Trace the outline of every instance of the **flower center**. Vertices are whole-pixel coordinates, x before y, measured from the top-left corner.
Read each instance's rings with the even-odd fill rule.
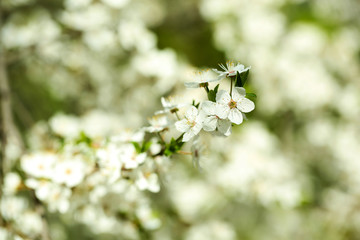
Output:
[[[196,124],[196,122],[194,121],[188,121],[187,123],[190,127],[194,127]]]
[[[230,108],[231,109],[238,107],[237,106],[237,104],[232,98],[228,105]]]
[[[68,168],[65,170],[65,174],[67,175],[70,175],[72,172],[72,170]]]

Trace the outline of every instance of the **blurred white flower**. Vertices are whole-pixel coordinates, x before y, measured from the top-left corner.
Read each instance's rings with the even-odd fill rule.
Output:
[[[21,166],[24,171],[31,176],[41,178],[48,178],[52,177],[54,165],[55,165],[56,161],[58,161],[58,156],[52,153],[42,152],[38,152],[33,154],[25,155],[21,158]]]
[[[146,153],[142,153],[138,154],[136,151],[135,147],[131,144],[127,144],[122,146],[121,145],[120,152],[121,150],[120,157],[124,165],[124,168],[127,169],[132,169],[136,168],[145,161],[146,157]]]
[[[140,221],[140,222],[144,228],[150,230],[154,230],[160,227],[161,226],[161,222],[159,218],[157,217],[156,216],[153,211],[150,207],[146,205],[143,205],[136,209],[136,215]]]
[[[57,162],[54,170],[52,178],[54,182],[62,184],[64,184],[68,187],[73,187],[81,183],[85,175],[85,163],[81,160],[77,158],[72,158],[74,159],[68,159]]]
[[[197,224],[191,227],[186,234],[185,240],[219,240],[217,239],[226,240],[233,240],[237,239],[236,237],[236,233],[232,226],[228,223],[217,220],[210,220],[212,221]]]
[[[118,38],[123,48],[127,50],[130,50],[134,48],[140,52],[144,53],[148,52],[154,48],[156,44],[156,35],[147,29],[144,23],[140,21],[136,20],[124,20],[119,23],[118,30]],[[152,62],[157,61],[161,59],[154,59],[145,65],[150,64]],[[154,51],[152,53],[154,54],[159,53]],[[155,69],[151,70],[154,71]]]
[[[140,190],[148,190],[152,192],[159,192],[160,190],[160,184],[158,175],[155,172],[155,166],[153,162],[147,161],[147,162],[135,171],[135,183]]]
[[[208,83],[218,81],[221,79],[213,75],[211,71],[207,70],[204,71],[200,71],[195,73],[194,76],[194,82],[186,82],[185,85],[188,88],[194,88],[207,87],[208,85]]]
[[[156,114],[173,113],[174,113],[178,111],[181,108],[185,106],[186,105],[181,103],[178,101],[180,100],[175,97],[169,97],[167,98],[161,97],[161,102],[164,109],[158,111],[154,113]]]
[[[170,126],[170,123],[168,117],[165,115],[156,115],[149,119],[148,120],[151,126],[147,127],[144,128],[145,131],[152,133],[164,131],[166,129]]]
[[[0,200],[0,209],[2,217],[7,220],[15,220],[20,218],[23,213],[28,207],[28,200],[22,197],[13,196],[9,195],[11,196],[3,196]]]
[[[121,171],[122,163],[120,157],[120,153],[121,155],[120,149],[114,144],[109,143],[105,148],[104,148],[97,150],[96,154],[98,159],[98,163],[100,167],[100,171],[103,175],[107,177],[109,183],[112,183],[119,179],[121,175]]]
[[[180,120],[175,123],[176,128],[179,132],[183,132],[184,134],[183,138],[183,142],[187,142],[188,141],[199,133],[203,126],[204,115],[200,112],[199,112],[197,108],[193,106],[192,106],[186,111],[185,115],[185,119]]]
[[[2,39],[4,43],[4,46],[8,48],[27,47],[34,45],[44,45],[54,40],[59,37],[60,33],[60,28],[56,22],[52,20],[48,13],[44,11],[35,11],[30,14],[25,16],[19,13],[14,13],[11,17],[3,27],[2,32]]]
[[[15,193],[18,191],[21,186],[22,182],[20,176],[16,173],[10,172],[5,175],[4,182],[3,190],[4,194],[10,195]]]
[[[43,227],[42,220],[40,214],[37,213],[33,211],[25,211],[17,220],[15,225],[19,228],[21,232],[27,236],[31,237],[34,239],[42,233]]]
[[[111,22],[111,18],[106,7],[102,4],[98,3],[94,3],[84,8],[78,8],[70,11],[63,11],[60,17],[61,21],[69,27],[75,29],[79,30],[88,31],[104,28],[106,26]],[[87,4],[85,1],[83,5]]]
[[[89,4],[93,1],[91,0],[75,0],[77,1],[71,0],[65,0],[64,4],[66,9],[73,10],[83,8],[89,6]]]
[[[102,2],[103,2],[111,7],[115,8],[120,9],[127,5],[130,1],[131,0],[102,0]]]
[[[54,133],[59,135],[65,138],[74,138],[78,136],[81,130],[81,124],[79,119],[73,116],[71,116],[63,114],[58,114],[56,115],[50,119],[49,123],[51,128]]]

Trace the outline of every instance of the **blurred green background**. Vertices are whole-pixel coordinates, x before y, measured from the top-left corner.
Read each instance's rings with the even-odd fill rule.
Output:
[[[112,132],[111,128],[140,128],[153,113],[161,107],[159,99],[163,96],[186,93],[183,83],[192,79],[190,73],[197,68],[216,68],[218,63],[231,59],[252,67],[247,90],[257,94],[256,110],[247,116],[249,120],[234,130],[234,134],[225,139],[203,137],[207,147],[202,163],[203,173],[193,168],[190,159],[175,159],[160,194],[148,194],[162,221],[162,228],[150,233],[143,239],[184,239],[188,240],[233,239],[360,239],[360,2],[356,0],[258,0],[254,1],[232,0],[189,0],[185,1],[165,0],[68,0],[64,1],[28,0],[2,0],[2,43],[6,55],[6,67],[11,88],[14,118],[29,150],[43,147],[35,141],[39,124],[46,122],[60,112],[80,118],[96,113],[93,127],[103,126],[107,119],[117,118],[108,129],[101,130],[105,135]],[[84,226],[54,216],[54,239],[120,239],[110,233],[102,234],[93,233]]]

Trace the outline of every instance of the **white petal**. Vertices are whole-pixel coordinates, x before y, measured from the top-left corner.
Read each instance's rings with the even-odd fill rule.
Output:
[[[196,118],[198,114],[198,111],[196,107],[192,106],[186,111],[185,116],[185,118],[189,120],[190,121],[194,121]]]
[[[243,120],[242,114],[241,113],[238,109],[235,108],[230,110],[229,115],[228,117],[230,121],[236,124],[241,124]]]
[[[195,135],[191,130],[187,132],[183,135],[183,140],[181,141],[185,142],[188,142],[191,138],[195,136]]]
[[[215,111],[216,103],[209,101],[205,101],[203,102],[202,102],[201,106],[201,110],[207,115],[215,115]]]
[[[240,95],[244,97],[246,96],[246,90],[242,87],[235,87],[235,88]]]
[[[241,99],[237,104],[237,108],[242,112],[246,112],[244,113],[251,112],[253,109],[254,111],[255,106],[254,102],[253,102],[250,100],[246,98]]]
[[[228,92],[224,90],[221,90],[217,93],[216,98],[216,102],[218,103],[227,105],[231,100],[231,98]]]
[[[193,135],[197,135],[199,133],[203,126],[203,121],[196,123],[191,129],[191,131],[195,134]]]
[[[155,193],[160,191],[160,187],[159,180],[157,174],[153,173],[148,177],[148,190],[152,192],[156,192]]]
[[[218,130],[226,136],[229,136],[231,133],[232,125],[231,127],[231,122],[227,120],[219,120],[218,123]]]
[[[189,122],[185,119],[179,121],[178,120],[175,124],[176,129],[180,132],[187,132],[190,128],[190,127],[187,123]]]
[[[217,102],[215,110],[215,115],[222,119],[226,119],[228,116],[230,110],[230,106],[229,108],[228,104],[218,104]]]
[[[199,88],[200,86],[198,82],[187,82],[183,84],[186,86],[184,87],[191,88]]]
[[[214,131],[216,129],[217,123],[217,118],[215,116],[212,116],[205,118],[203,125],[203,129],[206,131]]]
[[[146,159],[146,153],[142,153],[136,156],[136,160],[139,164],[143,163]]]
[[[237,90],[238,89],[234,89],[232,93],[232,99],[236,102],[238,102],[243,98],[245,97],[241,96]]]

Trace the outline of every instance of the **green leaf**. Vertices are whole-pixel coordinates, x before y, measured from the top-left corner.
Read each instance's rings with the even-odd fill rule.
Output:
[[[142,148],[138,142],[131,142],[135,148],[137,153],[141,153]]]
[[[192,103],[193,106],[197,108],[199,107],[200,103],[200,102],[196,104],[195,100],[193,100]]]
[[[238,73],[240,72],[237,72],[235,80],[235,85],[234,83],[235,87],[243,87],[240,74]]]
[[[81,143],[85,143],[90,146],[92,142],[91,138],[90,138],[82,131],[81,130],[80,135],[76,142],[77,144]]]
[[[146,141],[148,142],[143,142],[142,149],[141,147],[141,152],[146,152],[151,147],[152,143],[151,141]]]
[[[181,141],[182,137],[182,135],[177,139],[175,140],[173,137],[168,145],[167,143],[165,147],[164,153],[166,156],[170,156],[176,153],[181,150],[182,146],[183,146],[184,142]]]
[[[241,79],[240,77],[243,86],[244,86],[248,78],[249,72],[250,70],[245,71],[247,72],[242,72],[240,75]]]
[[[217,85],[214,89],[215,94],[217,94],[219,86],[219,84],[217,84]]]
[[[255,93],[246,93],[246,97],[252,100],[256,100],[257,96]]]
[[[250,70],[245,71],[247,72],[242,72],[240,75],[238,71],[237,73],[235,83],[235,87],[243,87],[245,84],[248,78],[249,72]]]
[[[210,90],[207,95],[208,95],[208,100],[214,102],[216,102],[216,94],[214,90]]]

